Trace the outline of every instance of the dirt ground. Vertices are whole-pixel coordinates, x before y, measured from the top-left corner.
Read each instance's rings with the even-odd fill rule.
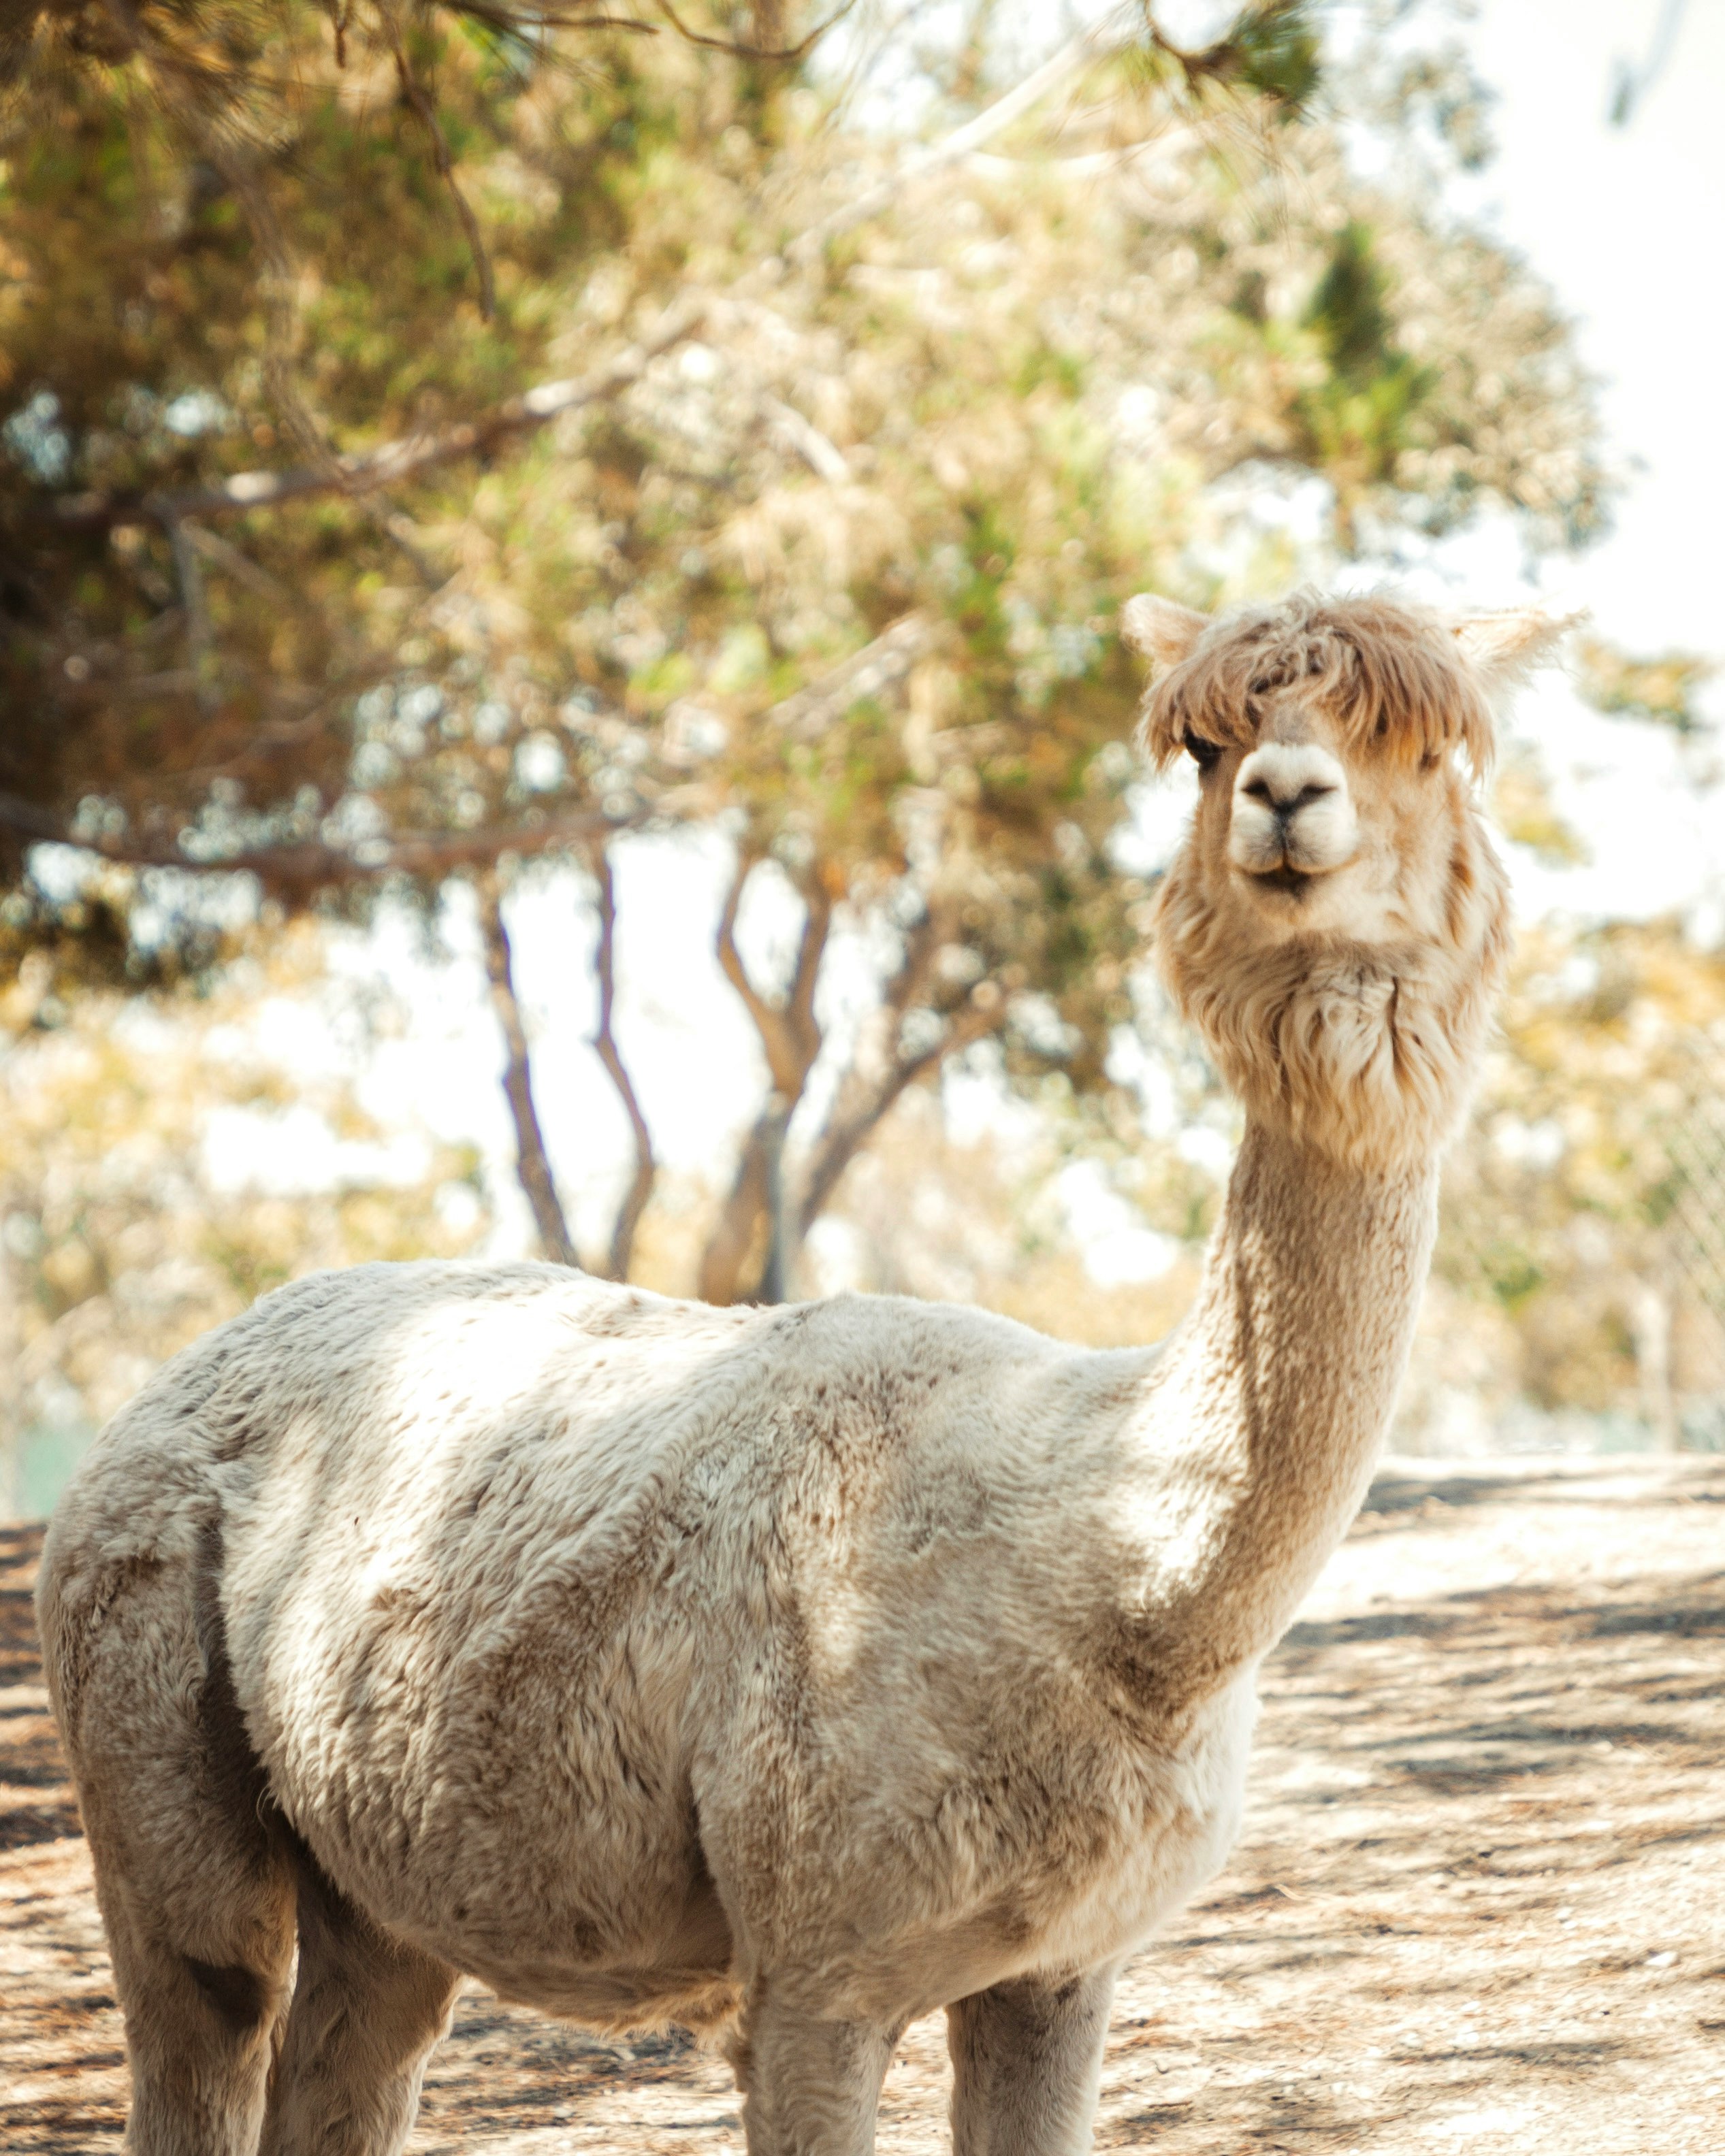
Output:
[[[1160,2156],[1365,2156],[1513,2149],[1518,2156],[1719,2156],[1725,2133],[1725,1460],[1390,1464],[1294,1630],[1269,1665],[1249,1821],[1232,1866],[1124,1976],[1105,2068],[1098,2146],[1153,2146]],[[126,2094],[121,2029],[75,1809],[46,1713],[28,1599],[40,1529],[0,1529],[0,2148],[21,2156],[115,2148]],[[413,2149],[518,2156],[741,2149],[737,2102],[724,2068],[677,2038],[604,2044],[467,1989],[429,2076]],[[938,2017],[911,2029],[887,2080],[879,2138],[883,2150],[930,2151],[944,2143],[945,2030]]]

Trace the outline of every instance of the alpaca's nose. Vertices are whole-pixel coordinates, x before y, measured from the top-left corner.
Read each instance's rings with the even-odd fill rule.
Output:
[[[1331,795],[1336,790],[1333,785],[1324,782],[1309,781],[1290,796],[1278,795],[1272,780],[1261,775],[1253,778],[1241,790],[1249,798],[1261,802],[1269,808],[1279,821],[1285,824],[1300,809]]]
[[[1272,742],[1261,746],[1244,761],[1236,777],[1235,794],[1269,811],[1280,821],[1288,821],[1300,810],[1345,789],[1345,778],[1336,757],[1316,743]]]
[[[1243,761],[1235,778],[1230,853],[1237,865],[1256,875],[1286,869],[1306,875],[1335,867],[1351,855],[1357,829],[1342,766],[1331,752],[1316,742],[1265,742]]]

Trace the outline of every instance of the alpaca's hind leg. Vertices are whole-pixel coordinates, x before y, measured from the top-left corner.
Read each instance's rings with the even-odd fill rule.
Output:
[[[196,1910],[196,1922],[186,1926],[136,1892],[134,1878],[114,1887],[111,1841],[106,1866],[98,1855],[98,1874],[131,2077],[131,2097],[124,2146],[127,2156],[255,2156],[270,2060],[290,1966],[291,1919],[284,1895],[278,1922],[259,1923],[255,1909],[218,1908],[215,1895],[202,1893],[186,1907]],[[200,1952],[178,1944],[189,1935]]]
[[[1082,2156],[1089,2148],[1115,1974],[1110,1966],[1056,1985],[1026,1979],[999,1985],[958,2002],[948,2010],[950,2047],[954,2063],[953,2139],[955,2156]]]
[[[111,1592],[99,1625],[70,1612],[55,1631],[62,1673],[59,1697],[124,2020],[133,2090],[125,2144],[130,2156],[255,2156],[270,2057],[285,2005],[293,1950],[293,1884],[286,1848],[263,1802],[263,1785],[235,1704],[219,1626],[199,1613],[190,1581],[178,1568],[150,1566]]]
[[[768,1989],[750,2004],[745,2039],[731,2048],[732,2062],[744,2097],[744,2121],[748,2156],[868,2156],[873,2147],[875,2119],[879,2092],[896,2034],[866,2023],[826,2020],[778,1998]]]
[[[300,1867],[298,1971],[262,2135],[262,2156],[394,2156],[411,2129],[426,2061],[445,2026],[459,1978],[447,1964],[388,1937],[306,1860]]]

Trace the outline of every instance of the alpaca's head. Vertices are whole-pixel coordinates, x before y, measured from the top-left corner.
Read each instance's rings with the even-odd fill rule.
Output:
[[[1213,619],[1148,596],[1128,603],[1122,631],[1158,668],[1145,700],[1141,739],[1158,768],[1188,755],[1200,773],[1200,803],[1158,900],[1157,947],[1164,977],[1249,1109],[1341,1158],[1384,1165],[1440,1144],[1461,1103],[1508,942],[1505,879],[1476,812],[1474,787],[1491,758],[1491,697],[1539,662],[1564,626],[1533,613],[1500,614],[1451,624],[1430,612],[1380,598],[1330,600],[1304,593]]]

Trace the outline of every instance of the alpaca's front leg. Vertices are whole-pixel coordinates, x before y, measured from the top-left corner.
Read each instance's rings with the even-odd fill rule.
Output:
[[[748,2156],[872,2156],[878,2094],[898,2032],[861,2022],[832,2020],[775,1993],[770,1984],[757,1993],[748,2011],[746,2035],[730,2052],[739,2087],[745,2096],[744,2118]]]
[[[962,1999],[948,2009],[950,2051],[954,2062],[953,2137],[955,2156],[1083,2156],[1089,2148],[1115,1971],[1112,1965],[1056,1984],[1027,1978],[1007,1983]]]

